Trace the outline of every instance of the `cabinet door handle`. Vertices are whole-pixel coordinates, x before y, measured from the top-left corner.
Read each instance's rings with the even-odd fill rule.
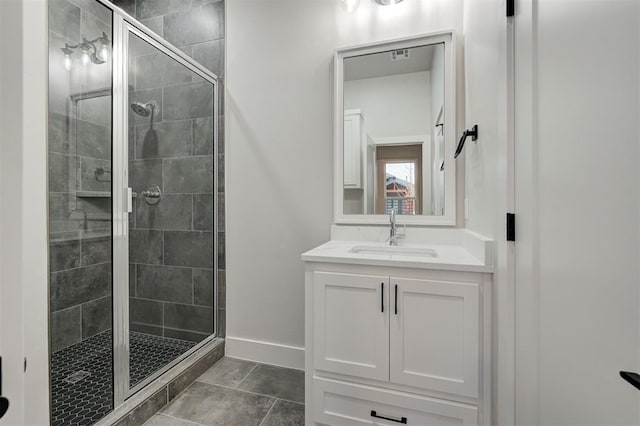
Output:
[[[396,283],[395,288],[395,298],[394,296],[395,301],[395,305],[394,310],[396,316],[398,313],[398,286]]]
[[[407,417],[402,417],[399,419],[380,415],[379,416],[375,410],[371,410],[371,416],[377,418],[386,420],[403,424],[407,424]]]
[[[381,312],[384,313],[384,282],[382,282],[381,285]]]

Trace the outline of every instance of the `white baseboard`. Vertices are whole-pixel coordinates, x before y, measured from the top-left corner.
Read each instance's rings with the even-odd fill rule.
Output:
[[[225,350],[226,356],[290,368],[304,370],[304,348],[279,344],[268,342],[227,336]]]

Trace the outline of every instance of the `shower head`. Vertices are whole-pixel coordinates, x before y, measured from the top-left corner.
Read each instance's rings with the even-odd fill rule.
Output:
[[[137,102],[132,102],[130,106],[133,111],[138,115],[144,117],[148,117],[152,112],[155,108],[157,106],[152,102],[145,104],[141,102],[135,101]]]

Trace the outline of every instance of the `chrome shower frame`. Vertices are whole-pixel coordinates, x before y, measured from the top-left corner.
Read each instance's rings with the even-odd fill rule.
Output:
[[[218,321],[217,273],[214,273],[213,305],[214,315],[213,334],[132,388],[129,382],[129,242],[129,207],[131,200],[131,191],[128,187],[128,112],[129,108],[128,95],[128,42],[130,33],[137,36],[213,85],[213,155],[216,162],[218,157],[218,77],[213,73],[116,6],[105,0],[96,0],[113,11],[113,142],[112,189],[113,211],[113,322],[114,388],[114,409],[122,404],[128,398],[143,388],[179,362],[216,338]],[[218,207],[217,197],[214,196],[213,233],[214,238],[213,257],[214,272],[218,269],[217,211]],[[217,173],[213,173],[213,189],[218,187]]]

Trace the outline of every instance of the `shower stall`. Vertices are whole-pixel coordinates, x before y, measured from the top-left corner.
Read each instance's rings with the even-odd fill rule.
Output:
[[[216,137],[218,100],[217,76],[109,2],[101,0],[49,0],[49,199],[51,402],[52,423],[68,425],[93,424],[181,360],[215,337],[217,246],[217,158]]]

